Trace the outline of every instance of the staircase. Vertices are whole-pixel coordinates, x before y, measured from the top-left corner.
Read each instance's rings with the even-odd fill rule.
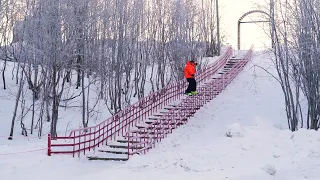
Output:
[[[223,55],[214,63],[199,71],[196,76],[198,94],[193,96],[185,96],[184,93],[187,83],[183,80],[171,84],[155,93],[149,95],[140,101],[132,105],[96,126],[74,130],[66,137],[60,137],[52,138],[48,135],[48,155],[57,154],[70,154],[79,156],[83,153],[90,160],[103,160],[126,161],[133,155],[146,153],[175,129],[187,123],[189,118],[193,116],[202,106],[213,99],[222,92],[244,67],[251,58],[252,54],[252,48],[244,54],[240,54],[232,58],[232,49],[230,46]]]
[[[223,67],[209,80],[197,88],[199,94],[192,96],[187,96],[180,100],[170,104],[151,116],[147,117],[144,121],[135,125],[135,129],[130,131],[124,135],[117,138],[116,140],[109,143],[105,146],[101,148],[92,156],[88,156],[88,160],[111,160],[124,161],[128,160],[131,155],[138,154],[144,154],[150,149],[154,147],[156,143],[160,141],[178,127],[187,123],[189,118],[193,116],[203,105],[210,101],[222,92],[226,87],[236,76],[243,68],[249,60],[249,57],[240,57],[235,57],[229,58]],[[251,52],[248,56],[251,56]]]

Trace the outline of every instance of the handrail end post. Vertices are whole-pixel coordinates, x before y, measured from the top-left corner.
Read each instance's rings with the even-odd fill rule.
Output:
[[[49,132],[48,137],[48,144],[47,155],[50,156],[51,156],[51,135]]]

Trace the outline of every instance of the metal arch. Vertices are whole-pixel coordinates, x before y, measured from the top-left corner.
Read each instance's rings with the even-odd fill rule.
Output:
[[[267,15],[269,18],[270,16],[270,15],[264,11],[260,10],[252,10],[250,11],[249,11],[241,16],[238,21],[239,22],[240,22],[244,19],[243,18],[250,14],[255,13],[261,13]]]
[[[249,11],[244,14],[239,18],[238,23],[238,50],[240,50],[240,24],[241,24],[243,19],[248,15],[255,13],[261,13],[267,15],[269,19],[270,19],[270,14],[266,13],[265,11],[259,10],[253,10]],[[245,22],[247,23],[264,22],[270,22],[270,20],[269,21],[255,21]]]

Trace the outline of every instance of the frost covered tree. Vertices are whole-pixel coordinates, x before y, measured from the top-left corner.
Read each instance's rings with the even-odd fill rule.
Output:
[[[148,93],[145,89],[146,84],[150,82],[153,91],[159,90],[171,82],[182,78],[182,71],[186,60],[193,58],[201,59],[204,55],[215,55],[216,43],[216,29],[214,19],[214,0],[180,0],[176,1],[166,0],[28,0],[0,0],[0,15],[5,22],[0,24],[1,46],[0,59],[5,61],[9,60],[13,62],[15,67],[12,73],[16,80],[17,88],[31,93],[32,100],[28,101],[28,93],[21,95],[17,92],[16,99],[15,114],[22,108],[26,110],[23,117],[30,117],[31,122],[23,121],[32,135],[36,129],[40,137],[43,133],[42,127],[46,123],[50,123],[50,132],[54,138],[57,134],[59,111],[70,108],[78,108],[82,114],[82,127],[87,127],[101,108],[108,109],[112,115],[119,112],[131,103],[132,97],[143,98]],[[3,79],[6,69],[5,62],[1,70]],[[14,115],[12,120],[13,124],[18,119],[18,115]]]
[[[273,50],[275,55],[275,64],[277,68],[279,79],[285,98],[285,104],[287,115],[289,128],[294,131],[301,127],[318,130],[320,124],[319,93],[320,81],[319,70],[320,64],[319,60],[320,50],[320,14],[318,10],[320,8],[320,4],[318,0],[303,0],[299,1],[271,1],[271,17],[274,46]],[[304,113],[301,105],[302,99],[306,97],[307,113]]]

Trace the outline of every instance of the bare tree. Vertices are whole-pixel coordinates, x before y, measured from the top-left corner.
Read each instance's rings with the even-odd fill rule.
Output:
[[[275,62],[280,82],[284,95],[289,128],[294,131],[301,127],[304,127],[317,130],[319,127],[320,110],[318,106],[319,102],[319,88],[320,84],[319,73],[319,63],[318,58],[320,54],[319,47],[320,28],[319,21],[320,14],[317,10],[320,6],[319,2],[315,0],[303,0],[299,1],[295,1],[276,2],[271,1],[271,19],[272,31],[271,36],[273,39],[273,49],[275,56]],[[306,98],[308,110],[307,115],[303,114],[300,103],[301,101],[301,91]],[[307,122],[304,124],[305,116]]]
[[[17,88],[22,83],[19,79],[22,73],[32,95],[33,99],[24,101],[26,107],[31,107],[30,111],[23,111],[30,114],[30,122],[24,121],[25,128],[32,134],[38,129],[38,136],[43,135],[42,128],[45,123],[50,123],[50,132],[53,137],[57,135],[59,111],[69,109],[71,100],[80,104],[71,106],[79,108],[82,112],[82,126],[86,127],[101,104],[107,107],[112,114],[118,112],[130,104],[132,97],[144,98],[146,92],[145,86],[149,79],[152,86],[152,91],[159,90],[171,82],[182,78],[182,70],[186,59],[200,58],[206,54],[206,44],[214,39],[215,27],[213,21],[214,7],[211,0],[202,0],[200,5],[196,0],[189,1],[185,0],[174,1],[168,0],[143,0],[139,1],[126,0],[1,0],[0,16],[3,20],[0,26],[0,44],[5,47],[0,49],[0,59],[4,61],[1,71],[5,88],[5,73],[7,60],[15,62],[11,77],[16,79]],[[19,104],[14,112],[21,107],[21,97],[17,94],[16,100]],[[5,32],[14,30],[14,40]],[[99,100],[91,102],[95,95],[99,96]],[[98,94],[93,93],[97,88]]]

